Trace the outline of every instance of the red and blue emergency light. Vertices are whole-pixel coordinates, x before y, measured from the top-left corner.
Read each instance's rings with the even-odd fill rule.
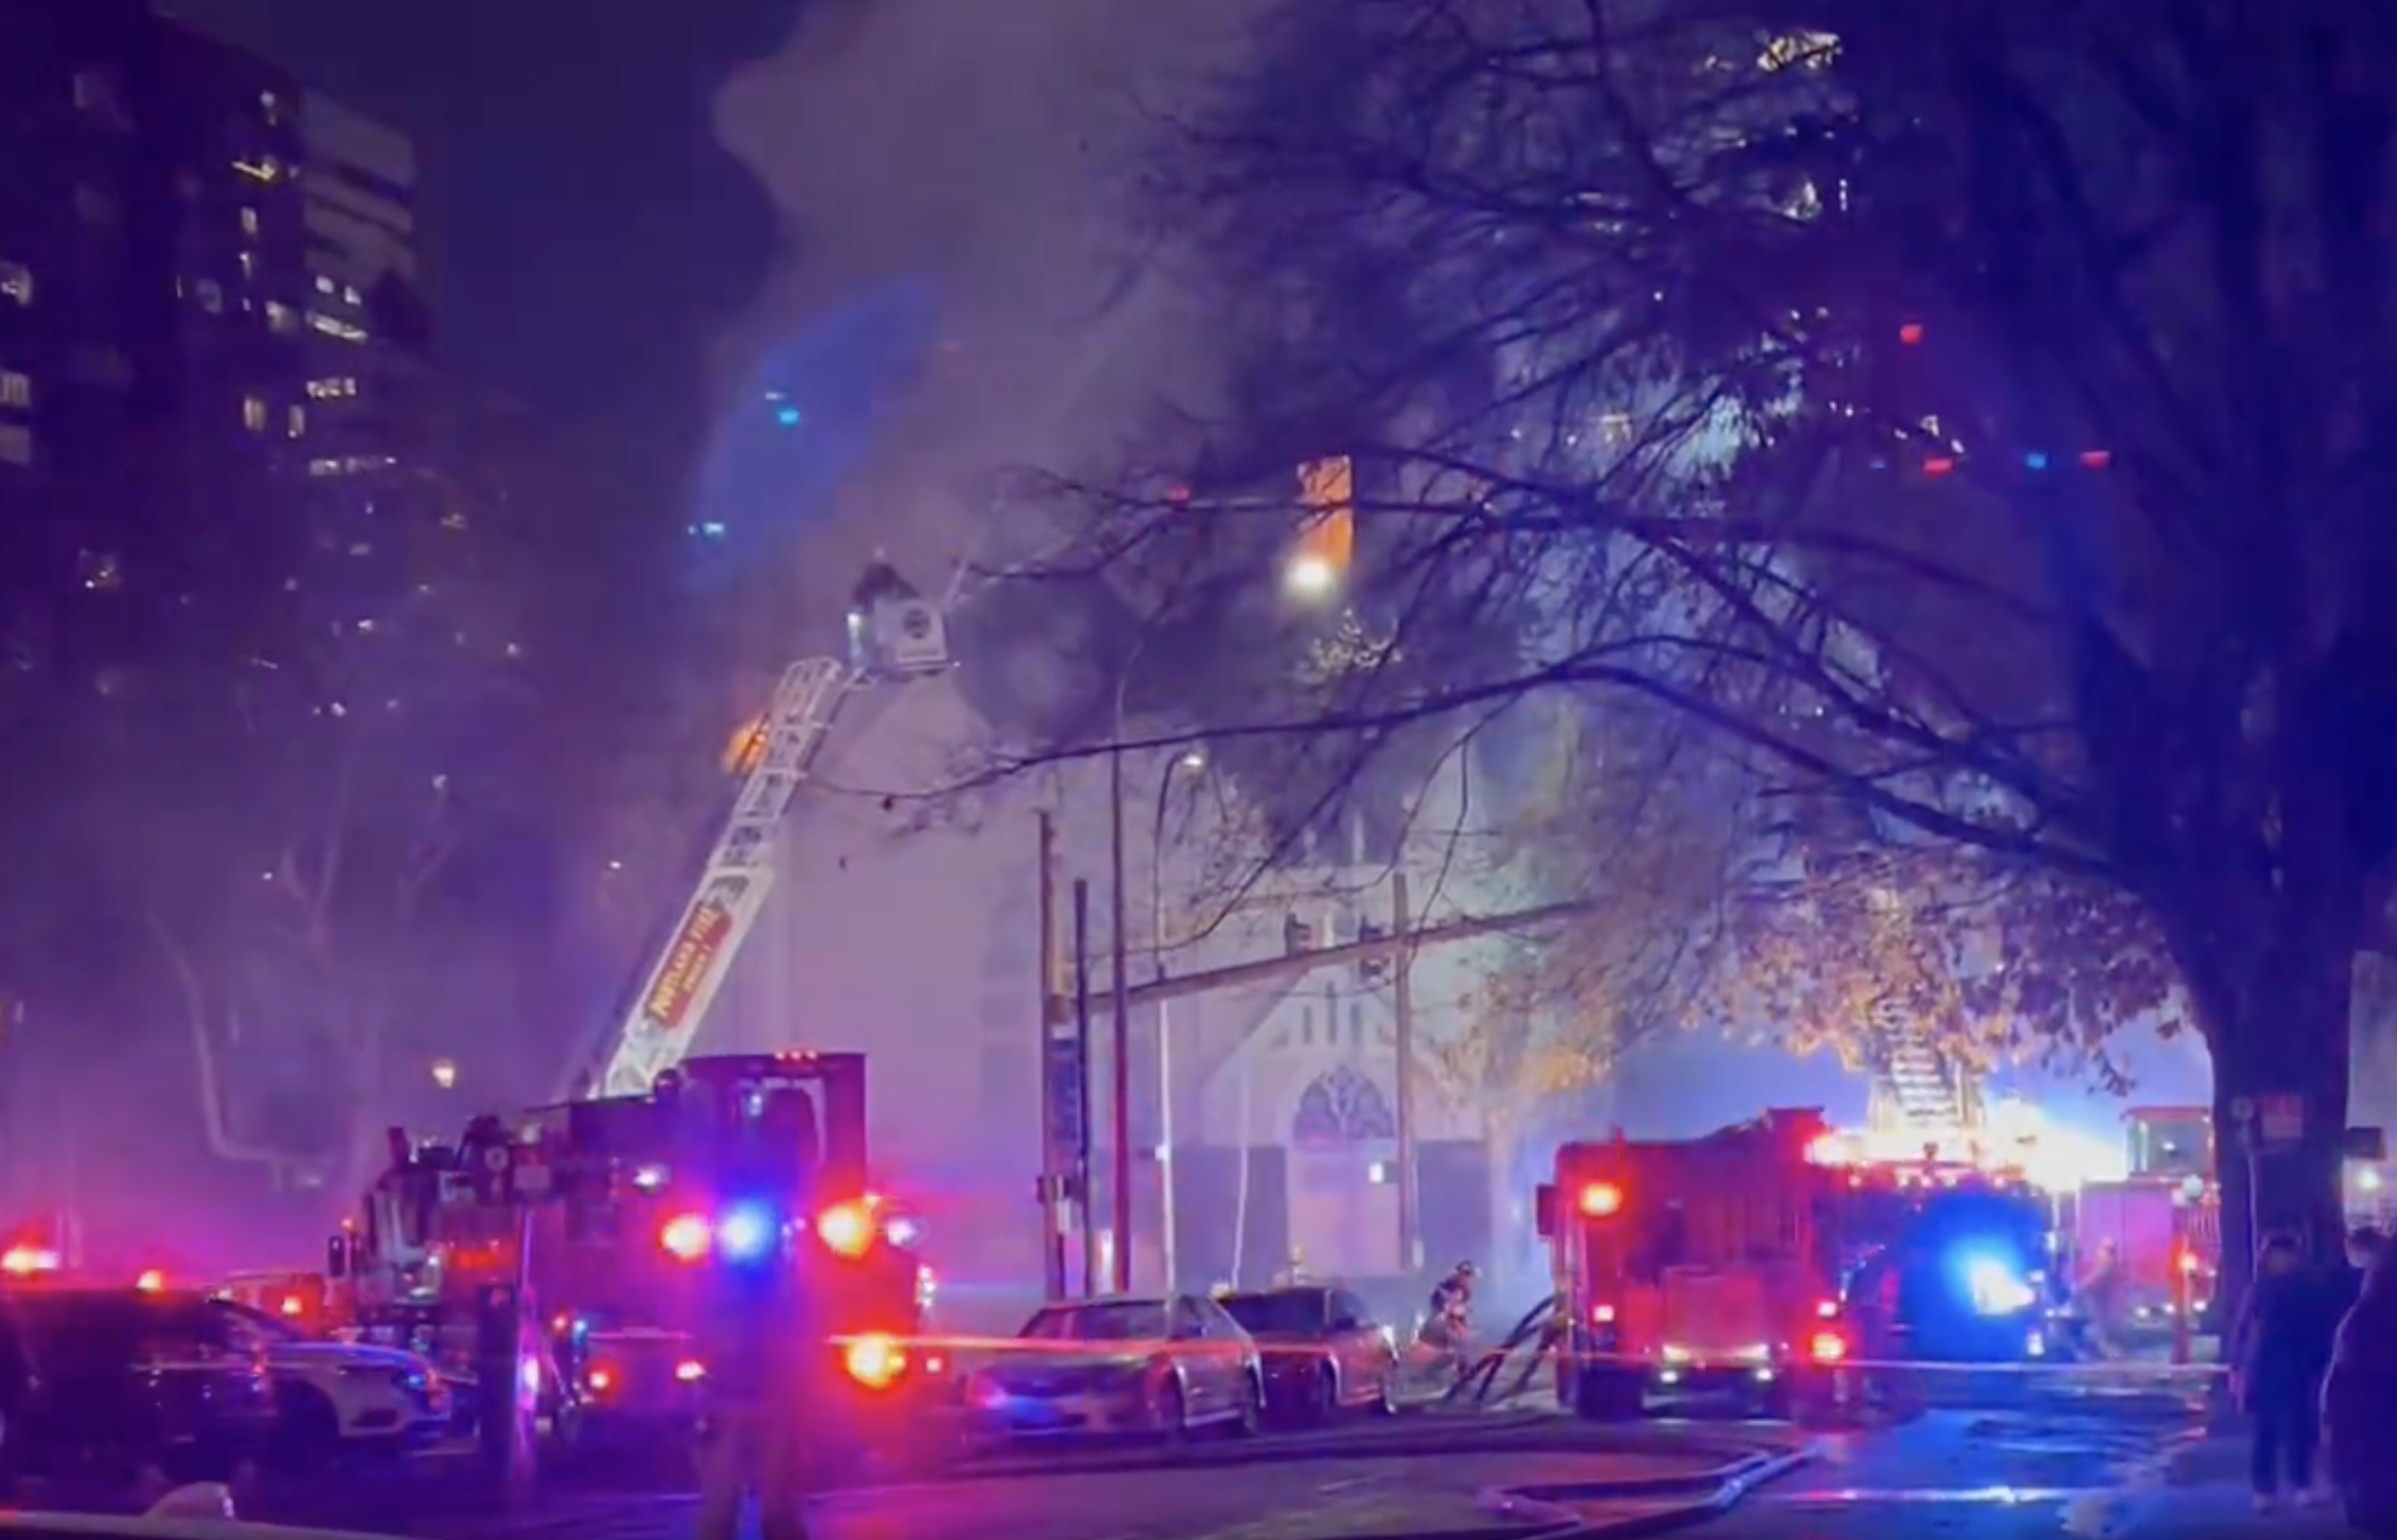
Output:
[[[746,1201],[732,1204],[716,1215],[687,1211],[668,1220],[659,1232],[660,1248],[680,1262],[695,1264],[713,1257],[735,1265],[762,1262],[779,1255],[789,1228],[778,1209],[769,1203]],[[903,1224],[912,1233],[912,1221],[894,1218],[886,1223],[873,1197],[861,1201],[835,1204],[817,1215],[813,1228],[818,1239],[834,1254],[851,1259],[864,1257],[888,1233],[893,1244],[905,1244],[896,1231]]]

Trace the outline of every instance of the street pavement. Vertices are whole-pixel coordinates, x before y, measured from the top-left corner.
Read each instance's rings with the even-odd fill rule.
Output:
[[[858,1488],[825,1496],[812,1505],[811,1532],[820,1540],[1338,1540],[1409,1534],[1506,1532],[1523,1527],[1492,1512],[1492,1490],[1527,1485],[1646,1482],[1692,1477],[1754,1445],[1720,1428],[1665,1423],[1626,1429],[1598,1429],[1562,1417],[1499,1413],[1477,1416],[1427,1413],[1326,1430],[1198,1444],[1186,1450],[1031,1461],[944,1480]],[[558,1491],[517,1511],[499,1514],[419,1490],[373,1501],[354,1491],[339,1502],[255,1506],[247,1517],[352,1527],[434,1540],[668,1540],[689,1534],[694,1502],[689,1496]]]
[[[2198,1377],[2020,1369],[2003,1381],[1984,1375],[1969,1395],[1956,1383],[1933,1387],[1928,1411],[1900,1424],[1826,1433],[1816,1440],[1813,1460],[1781,1481],[1752,1493],[1733,1510],[1689,1530],[1692,1540],[1779,1540],[1832,1533],[1844,1540],[1914,1540],[1931,1534],[1953,1540],[2119,1540],[2130,1533],[2188,1533],[2186,1528],[2155,1528],[2150,1521],[2160,1510],[2142,1495],[2168,1487],[2168,1472],[2200,1433],[2204,1381]]]

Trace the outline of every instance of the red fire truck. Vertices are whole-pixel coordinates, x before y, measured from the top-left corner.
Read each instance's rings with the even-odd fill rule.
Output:
[[[1619,1419],[1641,1415],[1651,1390],[1728,1386],[1744,1391],[1772,1415],[1785,1415],[1830,1389],[1830,1374],[1849,1349],[1839,1317],[1839,1259],[1828,1221],[1844,1178],[1812,1156],[1829,1130],[1818,1110],[1777,1110],[1756,1120],[1690,1140],[1576,1142],[1559,1151],[1555,1184],[1539,1190],[1537,1209],[1541,1232],[1551,1242],[1559,1308],[1570,1313],[1559,1390],[1585,1417]]]
[[[823,1201],[814,1221],[814,1253],[827,1261],[832,1334],[845,1373],[833,1377],[850,1401],[830,1423],[852,1428],[875,1451],[904,1451],[929,1401],[945,1400],[948,1374],[942,1355],[921,1349],[927,1293],[911,1221],[868,1188],[865,1140],[865,1056],[855,1053],[694,1057],[667,1074],[650,1096],[605,1098],[539,1110],[508,1121],[478,1119],[457,1146],[411,1147],[395,1135],[392,1166],[369,1192],[363,1224],[334,1242],[334,1267],[352,1280],[360,1323],[463,1369],[473,1334],[473,1301],[491,1284],[519,1279],[544,1319],[556,1423],[578,1438],[626,1434],[650,1440],[684,1429],[698,1413],[709,1370],[693,1348],[700,1269],[746,1234],[745,1216],[716,1211],[729,1196],[708,1191],[706,1141],[733,1119],[756,1116],[774,1098],[805,1097],[821,1155],[813,1164]]]

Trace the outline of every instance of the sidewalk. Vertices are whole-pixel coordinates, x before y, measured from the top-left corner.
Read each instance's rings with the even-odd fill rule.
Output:
[[[2281,1540],[2326,1540],[2354,1535],[2335,1503],[2307,1506],[2285,1505],[2272,1512],[2257,1512],[2248,1477],[2248,1440],[2244,1427],[2213,1429],[2167,1447],[2150,1465],[2129,1473],[2123,1487],[2073,1504],[2065,1515],[2066,1530],[2087,1540],[2140,1540],[2198,1534]]]

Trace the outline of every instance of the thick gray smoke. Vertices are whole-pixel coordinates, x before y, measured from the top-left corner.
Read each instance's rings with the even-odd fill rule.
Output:
[[[1173,285],[1157,280],[1121,198],[1139,149],[1141,113],[1170,98],[1226,39],[1243,6],[1185,7],[1140,0],[868,0],[809,9],[781,51],[735,76],[718,100],[719,134],[768,188],[786,222],[789,263],[756,314],[727,346],[728,374],[861,293],[895,280],[921,281],[932,295],[941,342],[934,367],[883,434],[872,467],[846,487],[830,526],[811,531],[799,576],[807,608],[872,545],[883,545],[930,578],[963,560],[1002,561],[1038,539],[1015,521],[990,528],[992,473],[1003,467],[1071,468],[1120,449],[1137,412],[1162,392],[1204,392],[1209,358]]]

